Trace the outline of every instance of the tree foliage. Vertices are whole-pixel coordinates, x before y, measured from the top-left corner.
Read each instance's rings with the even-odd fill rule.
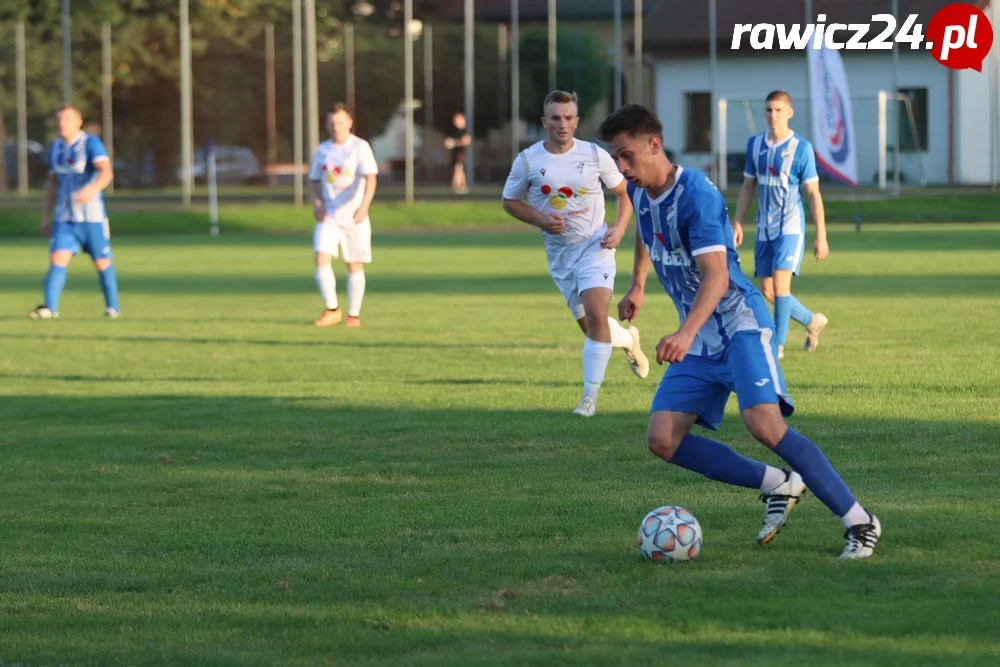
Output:
[[[610,90],[611,74],[605,45],[594,32],[590,30],[558,28],[557,33],[557,55],[556,84],[558,89],[577,92],[580,116],[584,116],[600,101],[606,98]],[[533,26],[525,29],[521,37],[520,55],[521,69],[520,113],[525,122],[537,123],[543,113],[542,104],[549,91],[548,46],[548,34],[545,28]]]
[[[101,119],[101,24],[111,24],[113,48],[112,69],[115,148],[118,156],[132,161],[152,152],[161,181],[171,182],[178,158],[180,138],[180,49],[178,0],[72,0],[72,100],[89,120]],[[263,34],[268,23],[275,25],[276,107],[279,159],[290,160],[293,123],[292,84],[292,21],[290,0],[191,0],[194,139],[199,144],[207,140],[251,146],[262,160],[266,155],[266,72]],[[347,21],[355,24],[357,132],[369,138],[378,135],[403,102],[402,2],[398,0],[317,0],[317,42],[320,108],[346,99],[343,29]],[[15,125],[15,22],[25,21],[27,37],[26,62],[28,85],[29,136],[42,142],[54,135],[53,112],[62,102],[62,47],[61,0],[0,0],[0,109],[9,133]],[[434,34],[435,125],[442,128],[449,126],[451,112],[461,107],[463,95],[461,27],[442,25]],[[502,79],[503,64],[498,61],[496,29],[480,28],[476,37],[476,130],[481,135],[504,120],[496,82]],[[439,4],[433,0],[415,0],[414,16],[429,22]],[[414,43],[417,98],[423,95],[422,41]]]

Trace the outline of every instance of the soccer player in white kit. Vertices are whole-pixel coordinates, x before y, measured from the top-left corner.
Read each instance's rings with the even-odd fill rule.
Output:
[[[582,355],[584,382],[583,396],[573,414],[589,417],[595,413],[599,392],[613,348],[622,348],[635,376],[645,378],[649,371],[648,360],[642,352],[638,328],[623,328],[618,321],[608,316],[616,272],[615,251],[627,229],[633,210],[627,194],[625,181],[608,153],[598,145],[575,139],[574,134],[579,123],[577,94],[556,90],[545,98],[542,122],[548,137],[524,150],[515,159],[503,190],[503,207],[508,214],[542,230],[550,273],[585,336]],[[609,228],[605,222],[605,197],[602,184],[617,196],[616,222]]]
[[[320,144],[315,151],[310,172],[310,190],[315,218],[314,243],[317,284],[326,309],[315,322],[316,326],[332,326],[344,319],[337,298],[335,277],[331,265],[332,259],[342,255],[347,267],[347,315],[344,326],[360,327],[360,312],[366,284],[364,265],[372,261],[370,207],[375,192],[378,168],[370,144],[352,133],[353,115],[345,104],[336,104],[328,109],[326,118],[331,139]]]

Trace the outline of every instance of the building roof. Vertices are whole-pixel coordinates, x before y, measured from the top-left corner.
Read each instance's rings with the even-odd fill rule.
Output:
[[[648,54],[665,56],[676,55],[707,55],[709,51],[709,0],[663,0],[643,23],[643,49]],[[766,23],[786,25],[805,22],[804,0],[717,0],[717,52],[720,57],[734,53],[731,49],[734,25]],[[891,12],[891,3],[885,0],[813,0],[813,15],[826,14],[826,23],[872,23],[872,14]],[[952,3],[956,0],[898,0],[897,32],[908,15],[918,14],[917,24],[925,27],[931,16],[942,7]],[[739,53],[765,55],[769,52],[754,50],[749,44],[749,36],[744,35]],[[885,23],[875,23],[865,42],[874,37],[885,28]],[[970,3],[983,8],[988,5],[988,0],[974,0]],[[903,50],[909,49],[908,45],[902,44]]]
[[[557,19],[572,20],[614,20],[614,5],[612,0],[556,0],[556,9]],[[487,22],[500,23],[509,22],[511,18],[511,0],[475,0],[474,13],[477,22]],[[548,16],[548,0],[519,0],[518,11],[520,21],[545,21]],[[464,12],[465,0],[441,0],[435,15],[438,19],[446,21],[464,21]],[[634,18],[635,0],[621,0],[622,20]],[[649,16],[665,0],[642,0],[643,16]]]

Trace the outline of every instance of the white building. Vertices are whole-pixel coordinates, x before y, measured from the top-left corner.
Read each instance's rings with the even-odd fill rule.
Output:
[[[913,183],[970,185],[990,183],[990,136],[989,71],[997,46],[995,38],[992,54],[983,64],[983,71],[949,69],[938,63],[924,47],[911,51],[908,43],[898,44],[897,88],[912,101],[912,121],[904,109],[900,125],[900,172],[904,185]],[[753,50],[748,35],[743,36],[741,49],[732,51],[734,24],[792,24],[805,22],[803,0],[717,0],[717,69],[714,83],[715,99],[728,99],[726,150],[729,158],[729,186],[737,185],[750,124],[759,132],[766,129],[762,103],[769,90],[782,89],[791,95],[796,112],[791,127],[808,138],[812,136],[806,56],[803,51]],[[664,123],[665,145],[683,162],[707,170],[710,160],[713,101],[709,48],[709,2],[664,0],[644,25],[644,49],[654,65],[655,108]],[[892,92],[892,51],[841,51],[852,98],[860,186],[873,186],[878,168],[878,127],[877,96],[880,90]],[[813,15],[826,14],[826,23],[872,23],[872,14],[889,13],[891,1],[813,0]],[[900,26],[909,14],[918,14],[917,24],[925,27],[935,11],[952,0],[898,0]],[[892,122],[893,106],[889,102],[889,145],[895,145]],[[874,23],[868,39],[882,31],[886,24]],[[890,182],[894,165],[891,148],[888,161]],[[985,0],[977,4],[988,16]]]

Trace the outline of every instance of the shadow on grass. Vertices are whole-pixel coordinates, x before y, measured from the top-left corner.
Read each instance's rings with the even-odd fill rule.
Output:
[[[269,657],[265,663],[325,654],[347,661],[457,662],[484,646],[494,647],[471,662],[561,660],[645,662],[668,651],[700,663],[722,659],[738,664],[793,656],[816,663],[984,660],[998,651],[990,607],[998,592],[988,563],[962,553],[942,563],[939,544],[989,551],[996,537],[975,506],[948,510],[967,493],[989,494],[993,474],[978,455],[990,457],[994,425],[966,422],[866,421],[811,415],[792,418],[800,431],[842,434],[826,448],[830,458],[880,506],[887,530],[882,551],[868,564],[836,562],[840,526],[810,497],[778,544],[761,551],[750,538],[760,515],[755,492],[716,485],[652,459],[642,445],[647,406],[584,420],[544,405],[532,411],[398,407],[389,395],[382,406],[339,404],[317,397],[130,395],[92,396],[22,395],[0,401],[0,466],[5,472],[2,520],[7,593],[26,603],[7,606],[5,637],[16,649],[4,657],[27,660],[34,636],[63,659],[82,649],[69,636],[94,638],[88,663],[134,662],[154,647],[166,662],[177,661],[200,641],[205,655]],[[713,538],[702,560],[684,569],[642,564],[633,547],[634,520],[664,497],[691,503]],[[730,418],[720,436],[759,458],[766,457]],[[760,613],[761,591],[780,590],[783,614]],[[962,440],[945,461],[931,459],[958,431]]]
[[[385,349],[385,341],[375,341],[325,338],[321,340],[296,341],[285,339],[264,339],[223,337],[213,338],[157,336],[81,335],[54,333],[50,330],[36,335],[0,333],[0,339],[21,340],[65,340],[80,341],[85,340],[109,343],[138,343],[153,344],[170,343],[223,346],[232,344],[299,348],[300,347],[368,349]],[[497,344],[492,342],[476,343],[442,343],[407,341],[407,348],[414,350],[497,350]],[[556,349],[561,343],[539,343],[516,341],[504,344],[504,349]],[[303,324],[304,329],[312,325]]]
[[[819,275],[805,271],[795,282],[796,290],[805,293],[873,297],[917,295],[993,295],[1000,289],[1000,273],[952,274],[935,274]],[[301,276],[282,274],[276,276],[199,274],[156,276],[123,272],[119,274],[120,291],[124,299],[131,295],[177,295],[216,296],[254,294],[264,295],[309,294],[315,292],[315,284],[311,274],[304,270]],[[462,273],[436,274],[384,272],[378,268],[368,270],[366,294],[484,295],[558,294],[551,278],[545,274],[486,275]],[[8,274],[0,278],[0,288],[7,290],[40,290],[42,274]],[[85,284],[98,290],[88,278],[83,280],[72,277],[69,289],[77,289]],[[647,284],[647,293],[660,289],[653,276]],[[618,277],[619,284],[626,285],[630,276],[623,272]],[[752,268],[746,265],[743,270],[752,278]]]

